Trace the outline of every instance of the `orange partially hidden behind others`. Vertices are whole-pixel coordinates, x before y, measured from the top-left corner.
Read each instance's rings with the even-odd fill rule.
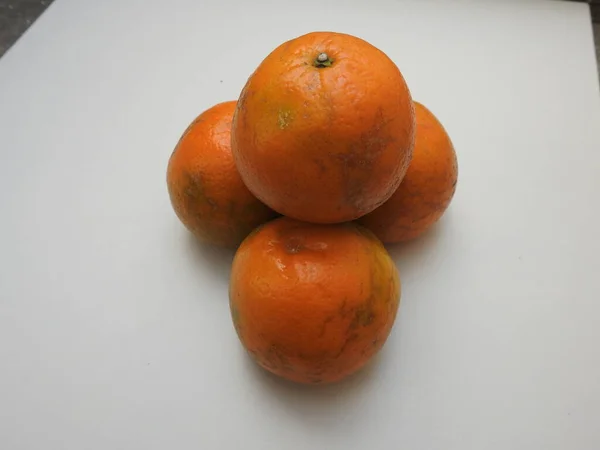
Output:
[[[353,220],[371,211],[388,199],[397,188],[408,167],[414,141],[414,114],[411,96],[400,70],[386,54],[367,42],[354,36],[330,32],[314,32],[284,43],[267,56],[248,80],[241,94],[235,114],[232,135],[232,148],[238,169],[248,188],[260,199],[275,210],[287,216],[314,223],[332,223]]]
[[[417,237],[430,228],[443,214],[449,205],[455,193],[458,174],[457,157],[451,140],[441,123],[425,106],[415,102],[415,110],[417,126],[413,158],[406,174],[398,189],[388,201],[371,213],[361,218],[358,222],[370,229],[384,242],[389,243],[406,241]]]
[[[303,383],[325,383],[337,381],[361,368],[381,349],[389,334],[396,316],[400,298],[400,285],[396,268],[385,248],[371,232],[354,223],[327,225],[308,224],[284,217],[268,223],[256,230],[241,244],[234,258],[230,284],[230,304],[233,321],[241,342],[259,365],[275,374],[290,380]]]
[[[276,213],[262,203],[247,189],[239,175],[232,156],[230,142],[232,118],[237,102],[231,101],[218,104],[199,115],[184,132],[170,158],[167,171],[167,182],[171,203],[181,222],[200,240],[224,246],[236,246],[257,226],[275,217]]]

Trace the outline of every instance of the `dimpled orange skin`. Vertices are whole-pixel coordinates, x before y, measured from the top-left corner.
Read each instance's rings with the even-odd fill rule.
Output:
[[[240,340],[250,354],[260,366],[281,377],[300,383],[328,383],[338,381],[361,368],[382,348],[393,326],[400,300],[400,284],[396,267],[380,241],[370,232],[354,223],[327,225],[309,224],[284,217],[268,223],[256,230],[242,244],[234,257],[230,285],[230,304],[233,321]]]
[[[387,55],[365,41],[349,35],[329,32],[315,32],[294,39],[279,46],[265,59],[250,77],[241,94],[235,114],[232,135],[232,149],[240,174],[251,191],[266,204],[284,215],[313,223],[333,223],[352,220],[371,211],[388,199],[397,188],[408,166],[414,141],[414,112],[410,94],[401,72]],[[322,53],[328,58],[323,64],[317,60]]]
[[[388,201],[371,213],[359,219],[360,223],[375,233],[383,242],[392,243],[407,241],[416,238],[429,229],[446,211],[455,193],[458,175],[458,165],[455,151],[449,136],[440,122],[424,105],[415,102],[415,108],[417,127],[413,158],[406,174],[398,189]]]
[[[231,125],[236,102],[231,101],[218,104],[199,115],[186,130],[179,141],[169,160],[167,172],[167,185],[172,205],[181,222],[201,241],[228,247],[235,247],[257,226],[275,217],[276,213],[262,203],[246,188],[236,168],[231,151]]]

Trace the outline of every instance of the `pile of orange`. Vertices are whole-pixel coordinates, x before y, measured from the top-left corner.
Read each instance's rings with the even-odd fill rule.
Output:
[[[198,116],[184,132],[169,160],[166,180],[172,205],[181,222],[199,239],[217,245],[237,247],[231,273],[229,299],[233,324],[242,344],[259,365],[284,378],[303,383],[335,382],[360,369],[382,348],[394,324],[400,301],[400,283],[397,269],[383,244],[407,241],[424,233],[442,216],[454,195],[457,179],[457,161],[453,145],[443,126],[427,108],[413,101],[400,70],[387,55],[364,40],[342,33],[314,32],[289,41],[272,50],[250,77],[237,100],[215,105]]]

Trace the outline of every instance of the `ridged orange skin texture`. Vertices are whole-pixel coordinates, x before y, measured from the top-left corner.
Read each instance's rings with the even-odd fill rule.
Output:
[[[245,186],[236,168],[231,151],[231,128],[236,102],[231,101],[218,104],[199,115],[189,126],[180,139],[169,160],[167,172],[167,185],[172,205],[181,222],[201,241],[228,247],[236,247],[257,226],[275,217],[276,213],[257,199]]]
[[[349,35],[329,32],[314,32],[284,43],[267,56],[249,79],[242,92],[236,109],[232,134],[232,151],[241,176],[251,191],[267,205],[286,216],[314,223],[334,223],[355,219],[373,210],[389,198],[397,188],[408,167],[414,142],[414,112],[410,94],[404,79],[394,62],[384,53],[365,41]],[[327,54],[329,67],[320,67],[317,58],[322,53]]]
[[[403,242],[416,238],[428,230],[434,223],[440,219],[448,207],[455,193],[458,176],[458,166],[456,153],[450,138],[443,126],[431,111],[416,101],[415,108],[417,127],[413,158],[406,174],[398,189],[388,201],[371,213],[359,219],[359,223],[373,231],[383,242],[390,243]]]
[[[372,233],[352,222],[332,225],[310,224],[283,217],[266,224],[251,234],[240,246],[234,258],[230,284],[230,304],[233,321],[240,340],[250,354],[260,366],[277,375],[296,382],[313,384],[335,382],[360,369],[382,348],[393,326],[400,300],[400,283],[396,267],[382,244]]]

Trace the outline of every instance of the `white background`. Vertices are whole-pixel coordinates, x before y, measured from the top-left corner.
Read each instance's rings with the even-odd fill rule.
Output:
[[[600,99],[588,11],[585,5],[559,2],[427,1],[333,2],[310,0],[295,3],[256,1],[95,1],[57,0],[0,62],[0,446],[3,450],[74,449],[253,449],[594,450],[600,449]],[[403,297],[397,324],[381,355],[364,371],[339,385],[314,388],[292,385],[261,372],[244,354],[230,322],[227,297],[229,253],[196,245],[177,220],[169,204],[165,181],[166,162],[181,132],[198,113],[217,102],[236,98],[249,74],[275,45],[306,32],[325,29],[350,33],[365,38],[389,54],[403,72],[415,98],[429,107],[445,125],[457,148],[460,172],[457,194],[446,216],[429,235],[405,247],[390,250],[402,271]]]

